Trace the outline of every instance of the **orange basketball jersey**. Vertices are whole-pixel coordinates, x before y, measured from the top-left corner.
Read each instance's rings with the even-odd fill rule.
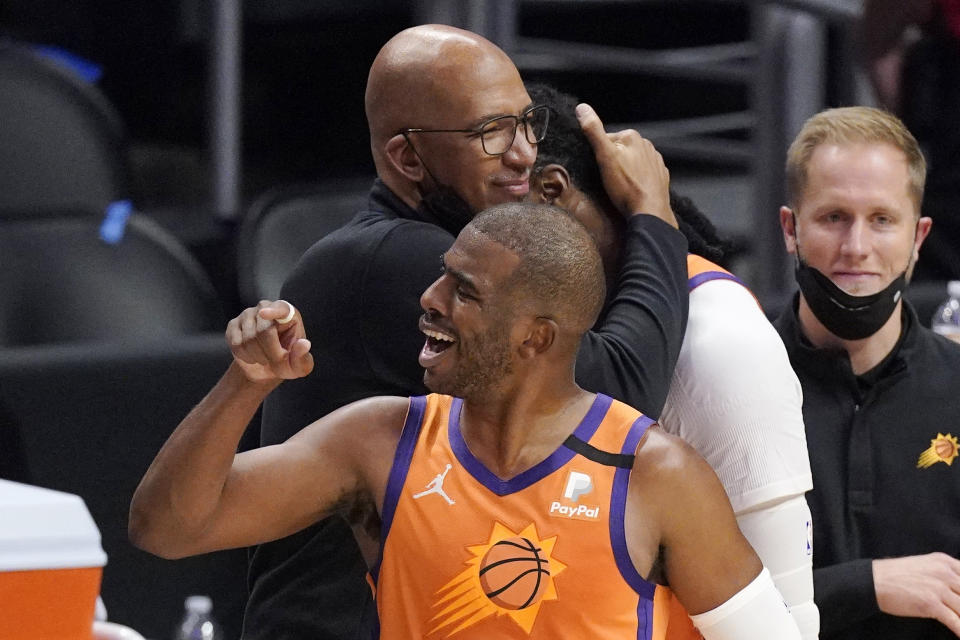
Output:
[[[462,400],[439,395],[412,398],[389,478],[383,505],[380,560],[372,570],[382,639],[543,638],[663,639],[675,600],[669,590],[642,579],[629,558],[624,531],[624,510],[634,451],[652,420],[626,405],[600,394],[574,433],[546,459],[510,480],[500,480],[471,454],[458,428]]]

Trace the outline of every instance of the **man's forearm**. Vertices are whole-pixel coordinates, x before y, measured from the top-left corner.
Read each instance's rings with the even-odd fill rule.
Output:
[[[683,339],[688,309],[687,270],[686,264],[687,242],[680,232],[649,216],[638,216],[630,221],[625,240],[624,261],[617,291],[600,325],[585,335],[577,359],[577,382],[586,389],[606,393],[637,408],[653,418],[657,418],[664,404]]]
[[[251,383],[236,364],[232,363],[223,377],[179,425],[164,445],[148,469],[135,492],[131,505],[128,531],[132,543],[149,552],[165,557],[181,557],[193,553],[189,542],[204,529],[215,512],[225,483],[229,475],[240,438],[262,401],[280,382]]]

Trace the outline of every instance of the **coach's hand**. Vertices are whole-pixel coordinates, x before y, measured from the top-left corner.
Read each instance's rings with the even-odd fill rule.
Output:
[[[576,113],[582,129],[594,150],[606,192],[612,202],[624,216],[629,217],[635,214],[643,213],[656,216],[676,228],[678,223],[670,206],[669,185],[669,173],[660,154],[649,140],[645,139],[635,130],[630,129],[607,134],[600,119],[588,104],[579,104],[576,108]]]
[[[289,303],[280,299],[277,301],[262,301],[255,307],[248,308],[228,323],[225,335],[236,363],[251,382],[267,382],[304,377],[312,371],[314,365],[313,358],[309,351],[311,344],[306,338],[300,313]]]

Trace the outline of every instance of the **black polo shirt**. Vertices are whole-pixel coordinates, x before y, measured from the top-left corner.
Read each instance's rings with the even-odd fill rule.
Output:
[[[938,550],[960,558],[960,462],[953,460],[917,465],[922,453],[939,437],[960,438],[960,346],[921,326],[909,302],[903,303],[903,335],[889,356],[870,372],[855,377],[845,351],[813,348],[800,333],[797,318],[798,295],[775,322],[803,388],[803,411],[814,486],[806,496],[813,518],[815,599],[821,614],[821,639],[866,639],[931,640],[955,637],[937,621],[894,617],[878,612],[872,577],[871,559],[923,554]]]

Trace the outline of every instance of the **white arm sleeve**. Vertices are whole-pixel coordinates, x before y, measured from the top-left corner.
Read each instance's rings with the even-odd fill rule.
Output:
[[[813,600],[812,554],[813,546],[810,511],[803,494],[766,504],[744,513],[737,514],[737,520],[741,530],[771,574],[773,581],[797,624],[803,640],[817,640],[819,630],[819,612]]]
[[[694,624],[706,640],[799,640],[801,636],[794,620],[789,613],[772,580],[768,571],[765,567],[754,580],[725,602],[714,609],[691,617]]]
[[[735,512],[745,511],[764,503],[803,493],[812,487],[802,412],[802,389],[790,363],[782,341],[747,289],[730,280],[714,280],[701,285],[690,292],[688,324],[664,409],[659,420],[664,429],[691,444],[711,466],[724,486]]]
[[[666,404],[659,420],[664,429],[688,442],[709,462],[724,486],[743,532],[771,573],[805,640],[816,640],[819,629],[819,615],[812,597],[812,543],[809,539],[810,514],[803,495],[812,485],[802,414],[802,391],[780,338],[747,289],[730,280],[712,280],[691,291],[688,324]]]

